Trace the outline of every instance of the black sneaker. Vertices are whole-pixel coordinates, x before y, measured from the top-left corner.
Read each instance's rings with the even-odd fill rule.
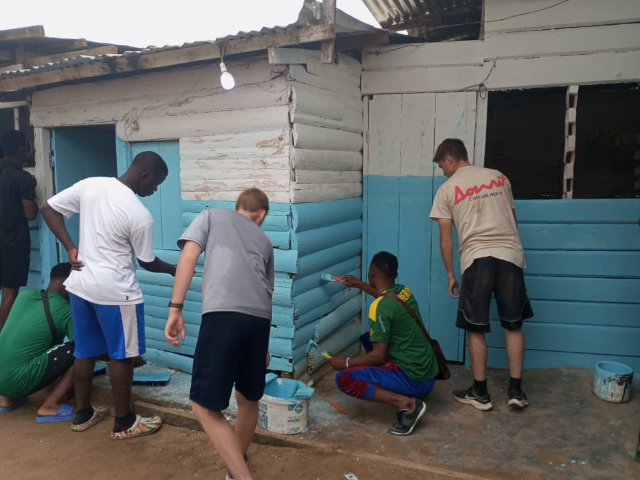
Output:
[[[232,474],[229,470],[227,470],[227,474],[225,480],[234,480],[234,478]],[[244,458],[247,465],[248,467],[249,465],[249,461],[247,455],[245,455]]]
[[[410,435],[413,431],[419,420],[426,412],[427,408],[426,404],[422,400],[415,398],[415,406],[412,412],[402,411],[397,411],[397,423],[394,424],[388,432],[394,435],[405,436]]]
[[[468,389],[464,390],[453,390],[453,398],[461,403],[470,405],[475,408],[479,410],[484,411],[490,410],[492,406],[490,394],[488,394],[481,396],[477,394],[473,386]]]
[[[508,392],[508,406],[519,408],[526,408],[529,404],[526,394],[521,390],[512,390]]]

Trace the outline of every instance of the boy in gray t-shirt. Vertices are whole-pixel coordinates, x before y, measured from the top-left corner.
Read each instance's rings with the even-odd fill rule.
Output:
[[[177,243],[183,251],[178,265],[165,333],[170,344],[180,347],[178,336],[184,341],[186,332],[182,312],[184,299],[192,279],[197,260],[202,252],[206,253],[202,289],[203,314],[194,357],[190,398],[193,403],[193,409],[216,450],[229,469],[228,479],[252,479],[246,460],[246,454],[256,427],[258,415],[258,402],[263,395],[266,369],[268,365],[268,350],[274,282],[274,260],[272,243],[260,228],[269,210],[269,198],[260,189],[250,189],[243,192],[238,199],[235,210],[211,209],[200,212]],[[227,408],[234,383],[238,408],[235,432],[221,412]]]

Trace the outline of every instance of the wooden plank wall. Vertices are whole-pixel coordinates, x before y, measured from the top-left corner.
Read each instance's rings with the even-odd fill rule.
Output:
[[[330,201],[362,196],[363,103],[361,98],[360,83],[361,66],[359,62],[345,55],[339,55],[338,65],[328,65],[320,63],[320,52],[296,49],[273,49],[270,54],[270,62],[288,65],[292,91],[290,117],[292,137],[291,160],[291,203]]]
[[[525,368],[545,368],[563,366],[592,368],[596,361],[608,359],[625,363],[637,372],[640,368],[640,228],[637,223],[640,210],[640,199],[602,200],[538,200],[516,201],[520,232],[528,265],[525,273],[528,293],[536,317],[526,322],[524,329],[527,346]],[[490,367],[507,368],[503,333],[499,323],[497,312],[493,304],[491,313],[492,333],[487,336]]]
[[[485,5],[485,40],[424,44],[395,45],[365,50],[363,57],[362,94],[392,93],[445,92],[477,90],[477,84],[484,82],[489,90],[494,90],[587,84],[632,82],[640,80],[640,3],[635,0],[618,0],[614,2],[603,2],[599,0],[585,0],[566,2],[555,6],[552,0],[486,0]]]

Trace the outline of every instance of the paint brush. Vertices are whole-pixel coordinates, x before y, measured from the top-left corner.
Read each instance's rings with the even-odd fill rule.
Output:
[[[321,280],[341,283],[346,285],[346,281],[341,278],[333,275],[329,273],[324,273],[322,274],[321,275]]]
[[[343,414],[348,415],[348,410],[344,407],[334,402],[328,400],[319,395],[316,391],[314,395],[331,406],[339,411]]]
[[[314,346],[315,347],[319,350],[324,358],[328,360],[332,358],[332,356],[325,351],[322,351],[319,345],[314,341],[310,339],[307,346],[306,351],[307,355],[311,350]]]

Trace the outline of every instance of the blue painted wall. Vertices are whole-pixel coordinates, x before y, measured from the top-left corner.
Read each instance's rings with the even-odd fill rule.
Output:
[[[362,244],[362,199],[356,199],[292,205],[272,202],[270,212],[262,227],[274,245],[276,278],[273,299],[273,315],[270,348],[272,369],[292,372],[306,369],[306,347],[309,340],[334,342],[338,345],[354,343],[359,335],[361,303],[359,291],[349,290],[341,284],[320,281],[320,273],[360,275],[360,256]],[[167,315],[167,303],[171,295],[173,278],[138,270],[138,275],[145,297],[147,347],[166,353],[155,359],[167,364],[189,366],[188,362],[166,355],[167,352],[191,356],[194,352],[201,319],[202,279],[200,272],[195,276],[186,298],[184,313],[188,336],[180,349],[172,348],[164,338],[164,326]],[[234,202],[182,201],[182,229],[186,228],[197,214],[205,208],[234,208]],[[180,252],[176,250],[159,249],[156,254],[168,262],[177,262]],[[354,321],[358,323],[357,331],[349,327]],[[201,259],[196,270],[202,272],[203,264]]]
[[[528,290],[536,316],[525,325],[527,344],[525,368],[563,367],[568,366],[592,367],[596,359],[611,359],[621,361],[640,371],[640,225],[640,199],[620,200],[553,200],[516,202],[520,232],[529,268],[525,272]],[[409,285],[416,295],[428,329],[440,342],[448,359],[461,361],[469,358],[465,353],[464,335],[454,327],[457,301],[448,296],[446,275],[439,249],[439,232],[437,224],[428,219],[434,193],[446,179],[442,177],[401,177],[365,176],[365,268],[376,251],[387,250],[399,256],[400,266],[398,282]],[[493,304],[492,311],[493,332],[487,337],[489,348],[489,367],[507,368],[503,333]],[[459,273],[459,260],[456,243],[455,268]]]

